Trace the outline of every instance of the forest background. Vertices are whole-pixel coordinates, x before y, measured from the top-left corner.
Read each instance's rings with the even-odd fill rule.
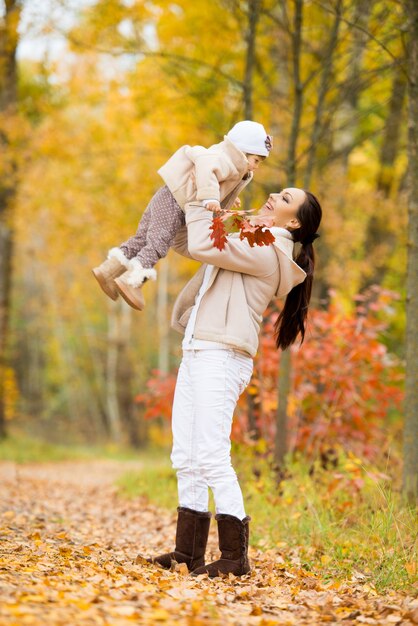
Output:
[[[170,330],[170,312],[176,295],[199,265],[172,253],[158,264],[158,281],[145,285],[146,309],[140,314],[120,301],[110,302],[96,285],[90,270],[105,258],[107,250],[132,234],[149,200],[161,183],[157,170],[181,144],[216,144],[236,121],[250,118],[262,123],[274,137],[274,149],[242,199],[246,208],[259,207],[269,193],[296,184],[317,193],[325,211],[317,245],[318,269],[306,342],[279,356],[272,343],[272,325],[281,303],[274,303],[266,315],[253,381],[238,407],[233,438],[282,464],[284,458],[320,459],[325,468],[342,456],[376,464],[386,478],[399,482],[402,464],[407,240],[407,149],[408,21],[405,5],[394,0],[282,0],[146,1],[134,0],[29,0],[23,3],[8,0],[4,3],[2,29],[1,175],[2,231],[2,370],[0,430],[3,435],[16,433],[66,444],[114,442],[135,447],[169,444],[170,410],[176,369],[180,358],[180,336]]]

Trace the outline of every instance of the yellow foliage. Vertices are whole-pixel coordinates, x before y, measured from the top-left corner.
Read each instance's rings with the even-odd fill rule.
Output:
[[[109,248],[119,244],[134,232],[151,196],[162,183],[156,171],[181,144],[210,145],[221,140],[233,123],[244,117],[244,83],[247,58],[248,16],[246,3],[143,1],[122,2],[102,0],[80,11],[79,18],[67,37],[71,53],[38,65],[22,61],[26,75],[45,86],[45,93],[30,105],[39,112],[35,122],[22,116],[0,119],[0,130],[8,136],[8,150],[0,153],[0,174],[6,177],[19,162],[19,184],[15,217],[15,284],[16,316],[21,322],[23,336],[38,344],[47,388],[57,401],[58,412],[76,404],[75,412],[88,413],[93,396],[98,406],[105,405],[112,322],[127,319],[122,306],[108,302],[93,282],[90,270],[104,259]],[[323,203],[324,215],[318,247],[319,267],[318,278],[349,308],[357,291],[384,266],[389,287],[400,287],[405,258],[402,235],[405,225],[405,210],[399,198],[383,199],[376,191],[380,142],[394,75],[377,41],[384,40],[395,58],[402,54],[400,7],[391,1],[391,15],[382,20],[383,2],[375,2],[369,18],[373,38],[368,39],[363,51],[361,84],[355,111],[348,106],[352,54],[360,33],[351,27],[353,7],[346,7],[335,54],[333,73],[324,101],[324,130],[315,147],[315,166],[311,186]],[[251,185],[252,203],[259,206],[268,191],[281,189],[287,182],[289,143],[295,111],[291,38],[285,21],[294,19],[294,3],[265,0],[256,28],[255,61],[251,84],[253,116],[274,134],[274,149]],[[177,361],[179,338],[168,333],[170,308],[175,297],[197,264],[169,253],[168,307],[158,315],[158,285],[147,284],[144,289],[147,305],[144,315],[131,314],[126,351],[132,362],[133,395],[142,389],[152,367],[158,365],[158,338],[168,336],[171,364]],[[324,51],[335,16],[317,3],[304,3],[303,42],[300,61],[304,93],[297,147],[297,184],[302,185],[309,152],[324,66]],[[390,236],[370,251],[369,234],[375,218]],[[405,166],[402,136],[400,153],[394,164],[395,189],[399,189]],[[340,135],[356,145],[345,161],[335,156]]]
[[[19,391],[14,370],[10,367],[0,366],[0,377],[1,381],[0,392],[4,394],[4,401],[5,419],[9,421],[15,418],[17,413],[17,406],[19,398]]]

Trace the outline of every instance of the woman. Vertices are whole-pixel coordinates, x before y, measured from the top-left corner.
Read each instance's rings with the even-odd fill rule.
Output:
[[[210,238],[211,213],[195,202],[186,206],[187,243],[189,255],[204,264],[181,292],[174,306],[172,321],[173,327],[184,335],[182,360],[177,379],[172,417],[173,445],[171,460],[177,472],[179,501],[175,551],[148,560],[169,569],[172,562],[185,563],[194,576],[206,573],[211,577],[230,573],[240,576],[250,571],[248,556],[249,518],[245,512],[242,494],[230,457],[230,435],[234,410],[238,399],[250,380],[263,312],[273,298],[287,296],[284,307],[276,323],[276,346],[283,349],[292,344],[299,334],[303,342],[307,309],[311,294],[314,266],[313,242],[322,217],[321,207],[313,194],[297,188],[288,188],[279,193],[271,194],[254,219],[258,223],[270,222],[275,241],[271,246],[251,248],[247,242],[231,235],[224,250],[215,249]],[[221,559],[205,566],[204,558],[211,516],[208,511],[208,488],[212,489],[215,501]],[[297,257],[293,260],[294,242],[300,242],[301,247]],[[177,240],[176,250],[185,252],[185,240]]]

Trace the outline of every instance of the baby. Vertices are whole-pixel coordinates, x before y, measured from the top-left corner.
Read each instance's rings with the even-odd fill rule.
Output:
[[[136,234],[117,247],[109,251],[107,260],[92,271],[105,293],[115,301],[119,294],[135,309],[142,310],[145,304],[141,287],[146,280],[156,278],[155,265],[160,258],[165,257],[178,231],[185,223],[184,206],[191,201],[200,201],[209,210],[228,209],[241,206],[238,195],[252,179],[253,173],[268,155],[272,147],[272,139],[261,124],[251,121],[240,121],[228,132],[223,141],[208,148],[186,145],[178,149],[158,171],[165,184],[153,196],[140,221]]]

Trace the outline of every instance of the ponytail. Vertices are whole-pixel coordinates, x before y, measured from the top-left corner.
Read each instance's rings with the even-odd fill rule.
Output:
[[[294,242],[301,242],[301,248],[295,261],[306,273],[306,278],[302,283],[294,287],[288,294],[283,308],[278,317],[274,326],[276,341],[276,347],[284,350],[294,343],[300,333],[302,344],[304,339],[306,321],[312,289],[315,261],[313,242],[319,236],[316,232],[322,218],[322,209],[317,199],[312,193],[305,191],[306,196],[305,200],[299,208],[297,216],[301,226],[292,232]]]

